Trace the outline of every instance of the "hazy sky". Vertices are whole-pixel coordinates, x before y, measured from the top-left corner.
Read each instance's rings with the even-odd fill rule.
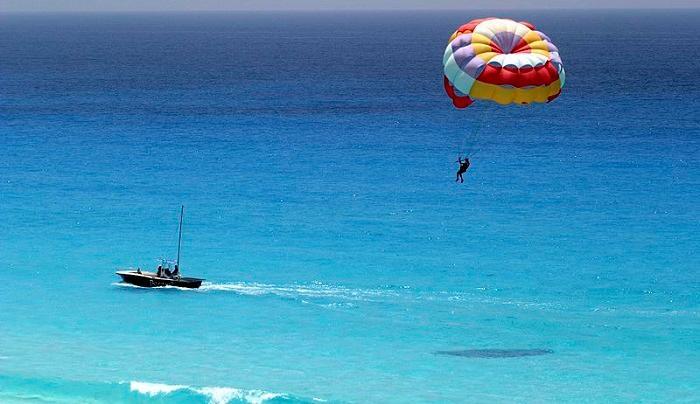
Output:
[[[501,8],[511,9],[530,8],[681,8],[685,7],[694,8],[700,7],[700,0],[421,0],[267,0],[0,0],[0,12],[17,11],[184,11],[207,10],[272,10],[361,9],[441,9],[484,8],[488,9]]]

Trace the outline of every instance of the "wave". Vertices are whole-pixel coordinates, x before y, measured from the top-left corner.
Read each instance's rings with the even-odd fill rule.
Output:
[[[173,385],[135,381],[129,382],[130,391],[150,397],[167,396],[171,396],[179,392],[183,393],[194,398],[199,395],[206,399],[208,403],[215,404],[242,403],[260,404],[271,402],[298,402],[287,395],[259,390],[244,390],[227,387],[205,387],[199,388],[183,385]]]
[[[108,403],[121,402],[144,403],[168,403],[243,404],[308,403],[325,401],[317,398],[306,399],[289,394],[269,392],[261,390],[247,390],[229,387],[196,387],[185,385],[137,381],[110,383],[82,382],[48,379],[31,379],[19,377],[0,376],[0,402],[5,403],[25,402],[50,403]]]

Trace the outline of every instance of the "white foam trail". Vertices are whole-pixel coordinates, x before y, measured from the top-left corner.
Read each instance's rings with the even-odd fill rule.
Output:
[[[336,286],[331,286],[319,283],[315,283],[310,285],[275,285],[269,284],[236,282],[238,283],[226,283],[220,284],[208,283],[204,283],[199,290],[204,291],[225,291],[232,292],[243,295],[254,296],[274,295],[287,298],[332,298],[345,300],[370,301],[383,297],[398,296],[396,292],[386,290],[368,289],[354,289]]]
[[[383,290],[361,289],[353,289],[341,287],[335,287],[319,283],[308,285],[277,285],[257,283],[236,282],[230,283],[216,283],[204,282],[201,287],[197,289],[172,286],[150,287],[143,287],[121,282],[113,282],[113,286],[128,288],[143,289],[179,290],[190,292],[232,292],[240,295],[255,296],[273,295],[285,298],[299,299],[306,298],[327,298],[358,301],[377,301],[378,298],[390,296],[398,296],[398,294]],[[306,304],[311,302],[302,301]]]
[[[388,300],[403,299],[410,301],[439,301],[461,304],[479,303],[488,304],[511,305],[527,309],[546,310],[553,310],[560,309],[555,304],[547,302],[541,302],[502,298],[492,294],[488,296],[483,295],[488,289],[483,287],[477,288],[478,292],[452,291],[418,291],[408,286],[400,286],[388,288],[384,287],[373,289],[359,289],[324,284],[320,282],[305,284],[277,285],[252,282],[241,282],[219,283],[204,282],[199,289],[184,288],[169,286],[154,288],[164,290],[178,290],[197,293],[220,292],[230,292],[245,296],[275,296],[299,301],[304,304],[309,304],[331,309],[344,309],[357,307],[353,302],[387,302]],[[112,283],[116,286],[143,289],[149,289],[125,283]],[[492,290],[498,293],[498,288]]]
[[[142,287],[136,285],[120,282],[115,282],[111,284],[113,286],[129,288],[136,288],[141,289]]]
[[[304,303],[314,304],[316,303],[305,299],[331,299],[353,301],[377,302],[390,297],[399,297],[399,291],[380,289],[357,289],[328,285],[318,282],[307,284],[278,285],[249,282],[214,283],[205,282],[197,289],[176,287],[172,286],[152,287],[148,288],[121,282],[114,282],[112,286],[140,289],[162,289],[179,290],[191,292],[232,292],[240,295],[251,296],[261,296],[272,295],[284,298],[299,299]],[[352,303],[331,303],[325,306],[330,308],[355,307]]]

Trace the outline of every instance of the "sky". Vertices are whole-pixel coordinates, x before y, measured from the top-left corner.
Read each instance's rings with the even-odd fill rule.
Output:
[[[700,8],[700,0],[490,0],[0,0],[0,12],[41,12],[64,11],[197,11],[238,10],[391,10],[414,9],[526,9],[539,8],[543,9],[564,8],[590,9],[601,8]]]

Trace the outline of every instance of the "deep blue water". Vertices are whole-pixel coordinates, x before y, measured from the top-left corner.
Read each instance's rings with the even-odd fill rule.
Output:
[[[0,402],[101,402],[304,402],[319,399],[344,402],[643,401],[700,402],[700,256],[700,111],[698,11],[358,13],[120,14],[0,15]],[[532,21],[559,46],[568,75],[563,95],[550,105],[505,108],[481,103],[456,111],[442,91],[441,66],[443,49],[454,28],[470,19],[493,14]],[[157,257],[175,255],[179,204],[186,206],[182,267],[187,274],[208,278],[201,291],[136,289],[119,285],[114,269],[129,266],[153,267]],[[443,350],[543,350],[543,355],[489,358],[435,354]],[[474,156],[464,185],[454,184],[455,160],[460,151]]]

